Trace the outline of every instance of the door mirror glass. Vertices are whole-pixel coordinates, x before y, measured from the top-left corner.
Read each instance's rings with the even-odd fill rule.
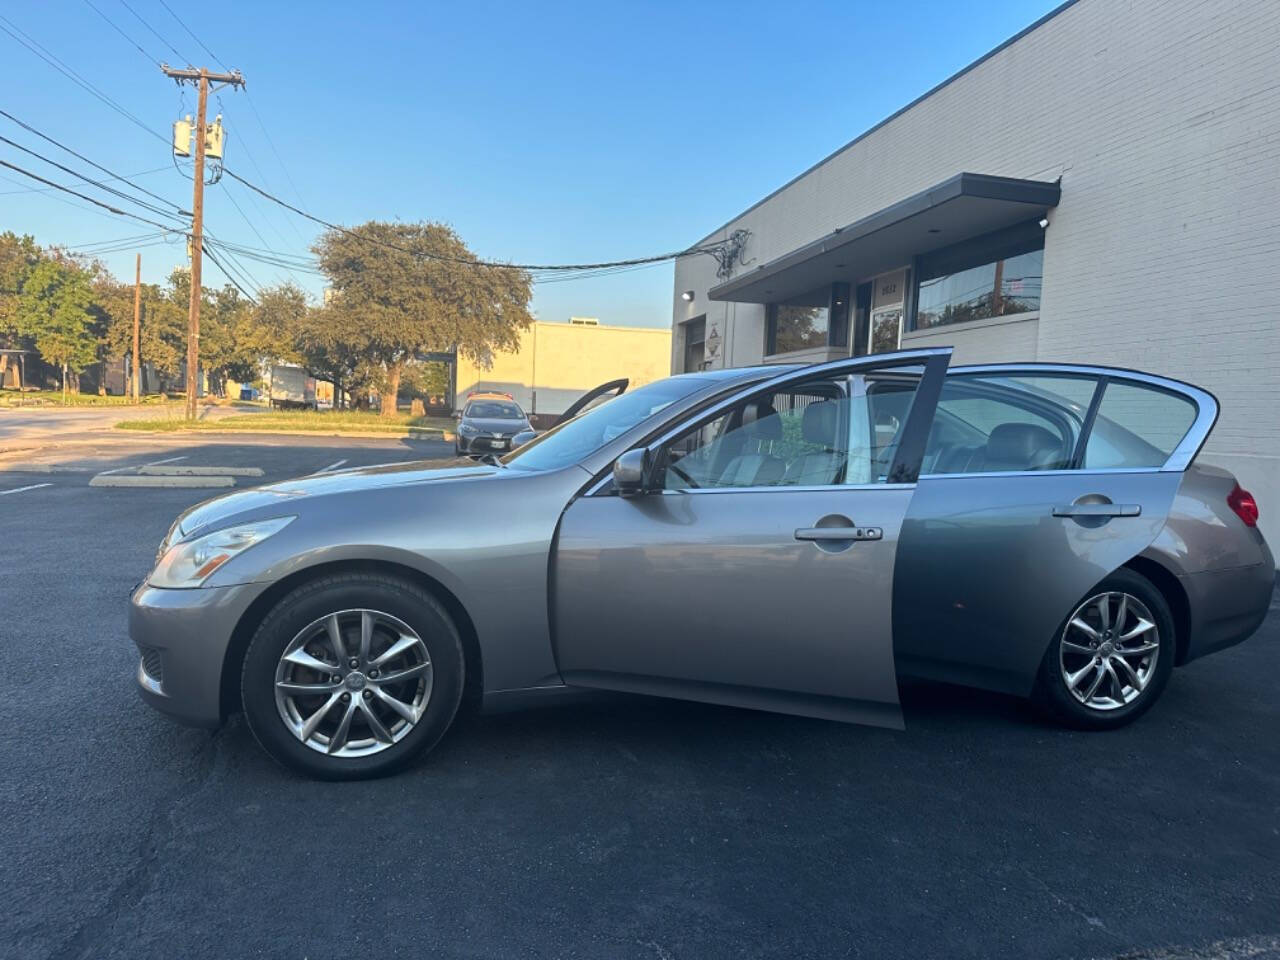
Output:
[[[648,463],[647,451],[640,449],[633,449],[625,452],[613,463],[612,474],[614,486],[620,496],[634,496],[645,492],[645,480]]]

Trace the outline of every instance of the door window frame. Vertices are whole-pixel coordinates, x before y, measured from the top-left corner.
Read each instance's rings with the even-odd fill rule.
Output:
[[[946,375],[950,377],[981,376],[1037,376],[1072,375],[1090,377],[1096,380],[1095,389],[1082,422],[1079,436],[1067,467],[1052,470],[986,471],[955,473],[921,474],[921,478],[936,480],[984,477],[1022,477],[1070,474],[1083,476],[1103,474],[1169,472],[1183,472],[1200,452],[1219,415],[1219,403],[1213,394],[1191,384],[1130,369],[1075,364],[993,364],[962,366],[948,369]],[[1196,416],[1186,433],[1164,463],[1158,466],[1087,468],[1082,466],[1090,435],[1108,384],[1115,382],[1137,384],[1157,392],[1166,393],[1192,402],[1196,408]]]

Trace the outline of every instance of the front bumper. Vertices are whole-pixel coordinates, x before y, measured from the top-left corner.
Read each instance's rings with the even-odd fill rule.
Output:
[[[461,433],[457,433],[456,448],[461,453],[505,453],[513,448],[512,437],[507,437],[498,438],[490,436],[480,435],[469,437]]]
[[[1200,572],[1180,578],[1188,596],[1191,619],[1190,639],[1183,663],[1243,642],[1255,632],[1267,616],[1276,586],[1277,573],[1271,551],[1259,533],[1263,562],[1249,566]]]
[[[257,584],[191,589],[157,589],[144,584],[136,589],[130,600],[129,633],[141,656],[134,678],[144,701],[184,724],[215,728],[224,720],[221,704],[223,663],[236,626],[264,585]]]

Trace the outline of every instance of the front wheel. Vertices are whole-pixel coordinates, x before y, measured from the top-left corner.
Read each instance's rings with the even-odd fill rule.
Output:
[[[1148,710],[1163,692],[1172,670],[1175,651],[1173,618],[1163,594],[1146,578],[1122,568],[1101,582],[1070,612],[1044,656],[1035,697],[1038,703],[1060,722],[1082,729],[1110,729],[1126,725]]]
[[[362,573],[332,575],[302,586],[285,596],[265,617],[251,641],[243,665],[241,691],[247,723],[259,742],[278,762],[304,775],[329,780],[361,779],[395,773],[431,749],[449,728],[461,700],[465,668],[459,635],[448,613],[431,594],[409,582]]]

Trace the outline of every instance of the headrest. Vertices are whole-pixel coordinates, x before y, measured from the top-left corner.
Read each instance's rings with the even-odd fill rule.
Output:
[[[986,463],[988,468],[998,465],[1014,469],[1049,469],[1060,465],[1062,448],[1060,438],[1045,428],[1028,423],[1007,423],[996,426],[990,433],[986,447]]]
[[[743,409],[742,418],[742,429],[753,437],[762,440],[781,440],[783,435],[782,424],[776,410],[767,399],[748,402]]]
[[[801,427],[803,439],[807,442],[831,447],[834,443],[838,427],[838,411],[836,402],[828,400],[810,403],[803,411]]]

